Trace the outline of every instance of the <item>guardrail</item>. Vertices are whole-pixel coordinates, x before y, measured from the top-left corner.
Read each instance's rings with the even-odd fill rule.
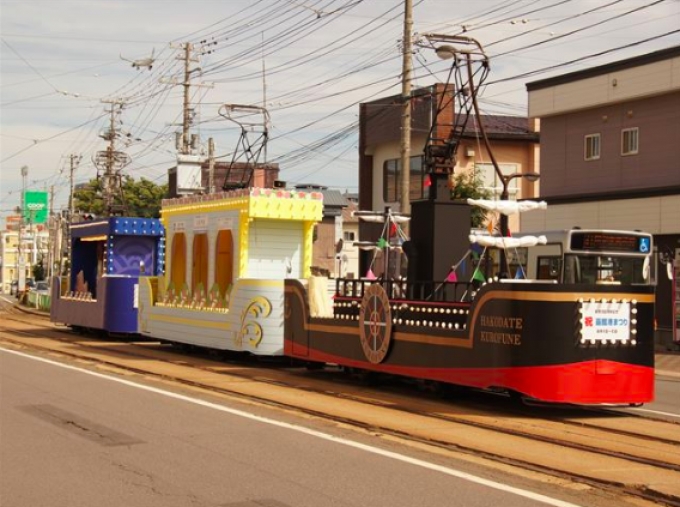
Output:
[[[41,310],[46,311],[50,311],[51,301],[51,296],[48,294],[40,294],[30,291],[27,294],[26,300],[27,306]]]

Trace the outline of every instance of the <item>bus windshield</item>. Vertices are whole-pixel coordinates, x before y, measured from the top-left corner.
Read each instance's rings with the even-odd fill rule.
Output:
[[[645,278],[644,267],[644,257],[606,255],[564,254],[564,283],[608,283],[631,284],[650,284],[649,277]]]

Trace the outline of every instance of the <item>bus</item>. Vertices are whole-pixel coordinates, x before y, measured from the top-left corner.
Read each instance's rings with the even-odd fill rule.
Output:
[[[573,228],[566,230],[552,231],[531,235],[544,236],[548,242],[527,248],[517,248],[512,257],[511,265],[515,274],[520,270],[526,270],[522,278],[538,280],[551,280],[561,284],[605,284],[624,285],[637,284],[648,285],[652,283],[650,273],[651,257],[653,250],[653,240],[650,234],[638,231],[629,231]]]

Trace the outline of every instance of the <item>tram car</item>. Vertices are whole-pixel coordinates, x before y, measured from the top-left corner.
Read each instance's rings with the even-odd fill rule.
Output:
[[[69,276],[52,278],[51,321],[65,324],[75,329],[95,330],[113,334],[137,334],[138,289],[140,279],[160,274],[164,263],[164,229],[159,220],[129,217],[110,217],[102,219],[71,224],[71,263]]]
[[[322,217],[322,194],[317,192],[301,192],[278,189],[247,188],[213,194],[190,196],[163,200],[161,218],[165,228],[168,248],[164,273],[158,277],[140,279],[138,323],[140,335],[163,341],[252,354],[258,356],[281,356],[283,351],[284,307],[284,281],[288,278],[307,279],[311,271],[314,226]]]
[[[654,400],[653,289],[648,271],[653,240],[649,234],[635,232],[570,230],[528,238],[494,238],[498,246],[515,245],[504,252],[514,263],[506,273],[483,273],[497,264],[483,261],[487,253],[483,249],[478,262],[470,254],[470,243],[490,244],[491,239],[469,236],[470,213],[468,205],[451,202],[444,178],[438,179],[439,196],[434,192],[430,199],[412,203],[411,240],[400,247],[410,256],[406,279],[387,271],[379,279],[337,280],[334,294],[330,300],[323,291],[296,279],[286,279],[285,355],[311,363],[340,365],[347,369],[392,374],[411,378],[516,394],[542,402],[580,404],[640,404]]]

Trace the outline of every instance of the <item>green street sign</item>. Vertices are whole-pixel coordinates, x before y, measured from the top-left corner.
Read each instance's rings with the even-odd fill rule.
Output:
[[[25,223],[40,224],[46,223],[48,218],[48,192],[42,191],[26,191],[24,194],[24,206],[23,215]]]

